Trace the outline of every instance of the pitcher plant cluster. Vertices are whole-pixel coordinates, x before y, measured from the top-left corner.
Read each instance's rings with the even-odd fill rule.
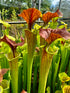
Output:
[[[44,93],[47,91],[51,91],[46,93],[55,93],[55,85],[58,71],[59,67],[60,58],[63,59],[62,49],[67,48],[65,49],[70,48],[69,45],[70,34],[67,30],[67,25],[63,22],[62,21],[60,26],[57,20],[63,16],[63,15],[59,10],[59,8],[55,13],[49,12],[42,14],[38,9],[32,8],[28,8],[30,9],[23,10],[18,16],[23,18],[27,23],[28,27],[23,31],[25,31],[25,35],[24,39],[22,36],[16,43],[16,39],[13,37],[9,35],[9,29],[10,25],[9,24],[4,22],[1,19],[0,22],[5,26],[5,30],[2,37],[0,39],[0,55],[3,55],[7,60],[7,65],[9,62],[9,66],[8,69],[4,69],[1,69],[0,72],[0,81],[2,82],[4,73],[8,70],[9,69],[10,78],[9,78],[11,86],[9,87],[11,88],[10,92],[13,93]],[[53,75],[53,82],[52,84],[51,86],[51,82],[50,78],[52,77],[51,72],[52,67],[57,70],[55,72]],[[35,21],[40,18],[43,22],[41,25],[35,24]],[[64,86],[61,93],[67,93],[69,92],[65,92],[69,85],[66,85],[66,87]],[[64,66],[63,62],[61,62],[60,69],[60,74],[62,71],[62,67]],[[49,86],[50,89],[48,90],[46,90],[46,86],[47,87]],[[60,78],[59,76],[60,79],[62,75],[59,74]],[[4,57],[0,57],[1,60]],[[56,64],[56,67],[53,66]],[[52,85],[53,85],[52,89],[51,87]],[[4,50],[5,48],[6,52]],[[65,52],[68,53],[68,51]],[[4,70],[4,72],[3,74],[3,70]],[[63,51],[65,51],[64,49]],[[67,56],[66,54],[65,56]],[[2,65],[2,62],[1,63]],[[69,79],[70,81],[70,78]]]

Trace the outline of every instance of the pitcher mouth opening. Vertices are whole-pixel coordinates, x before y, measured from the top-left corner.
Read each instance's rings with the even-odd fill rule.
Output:
[[[0,83],[0,86],[3,88],[3,90],[6,90],[9,89],[9,83],[11,81],[5,80],[4,78],[3,81]],[[5,84],[3,85],[3,83]],[[5,85],[5,86],[4,85]]]
[[[12,54],[5,54],[5,55],[8,60],[8,61],[12,61],[18,59],[20,56],[20,54],[16,55],[18,56],[12,57],[14,56],[10,57],[8,56]]]
[[[58,52],[59,48],[55,46],[51,47],[50,45],[47,49],[46,47],[46,52],[52,55],[56,54]]]

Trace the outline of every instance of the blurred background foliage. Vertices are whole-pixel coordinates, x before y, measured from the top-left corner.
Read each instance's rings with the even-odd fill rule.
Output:
[[[17,12],[20,12],[21,10],[20,9],[27,9],[27,8],[34,7],[36,8],[39,9],[39,7],[41,7],[41,10],[43,13],[44,11],[51,10],[56,6],[56,4],[59,5],[59,2],[60,0],[57,0],[55,1],[55,0],[0,0],[0,10],[4,8],[11,10],[11,8],[13,9],[14,8],[17,10]],[[40,4],[39,3],[40,3]],[[39,5],[40,5],[40,6]],[[59,6],[58,7],[59,7]]]
[[[63,20],[63,21],[68,24],[68,29],[69,27],[68,31],[70,31],[70,19],[69,21],[70,15],[70,11],[69,13],[70,9],[69,11],[70,5],[70,0],[0,0],[0,17],[2,20],[10,22],[11,21],[24,21],[22,18],[18,17],[18,13],[19,15],[21,13],[23,9],[27,9],[31,7],[33,7],[39,9],[42,13],[46,13],[48,11],[54,12],[59,8],[63,14],[63,18],[69,18],[65,20]],[[16,24],[12,24],[12,26],[10,27],[12,27],[10,32],[12,35],[15,34],[14,37],[18,32],[18,28],[20,33],[21,31],[22,33],[23,26],[25,29],[26,25],[27,24],[18,24],[20,25]]]
[[[23,9],[27,9],[31,7],[37,8],[38,9],[43,13],[48,12],[46,11],[50,11],[54,12],[59,8],[62,12],[64,15],[63,17],[70,17],[69,9],[70,7],[70,0],[0,0],[0,13],[2,17],[4,14],[2,16],[1,11],[3,14],[5,9],[5,17],[11,18],[10,17],[12,16],[10,16],[12,13],[13,9],[15,9],[16,13],[17,16]]]

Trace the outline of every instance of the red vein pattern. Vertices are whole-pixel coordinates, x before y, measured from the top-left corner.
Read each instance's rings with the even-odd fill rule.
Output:
[[[24,18],[24,19],[27,23],[30,30],[31,30],[31,28],[33,24],[36,20],[42,16],[41,12],[38,10],[34,8],[30,8],[26,10],[21,11],[23,12],[18,15],[19,16],[23,18]]]

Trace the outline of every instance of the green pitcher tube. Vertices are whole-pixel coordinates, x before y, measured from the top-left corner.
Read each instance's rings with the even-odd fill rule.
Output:
[[[27,92],[30,93],[31,89],[31,83],[32,71],[33,59],[36,45],[36,34],[33,33],[28,30],[25,30],[25,34],[27,39],[27,49],[28,53],[27,57],[28,55],[27,62]]]
[[[11,81],[11,92],[14,93],[18,93],[18,61],[19,57],[18,53],[15,53],[15,57],[14,59],[12,53],[9,53],[7,56],[9,62],[10,68]]]
[[[53,57],[53,56],[55,52],[49,52],[49,49],[47,47],[48,51],[46,52],[45,48],[43,48],[41,61],[40,68],[40,73],[39,78],[40,76],[39,81],[39,86],[38,93],[45,93],[45,90],[48,76],[49,70],[50,69]]]

